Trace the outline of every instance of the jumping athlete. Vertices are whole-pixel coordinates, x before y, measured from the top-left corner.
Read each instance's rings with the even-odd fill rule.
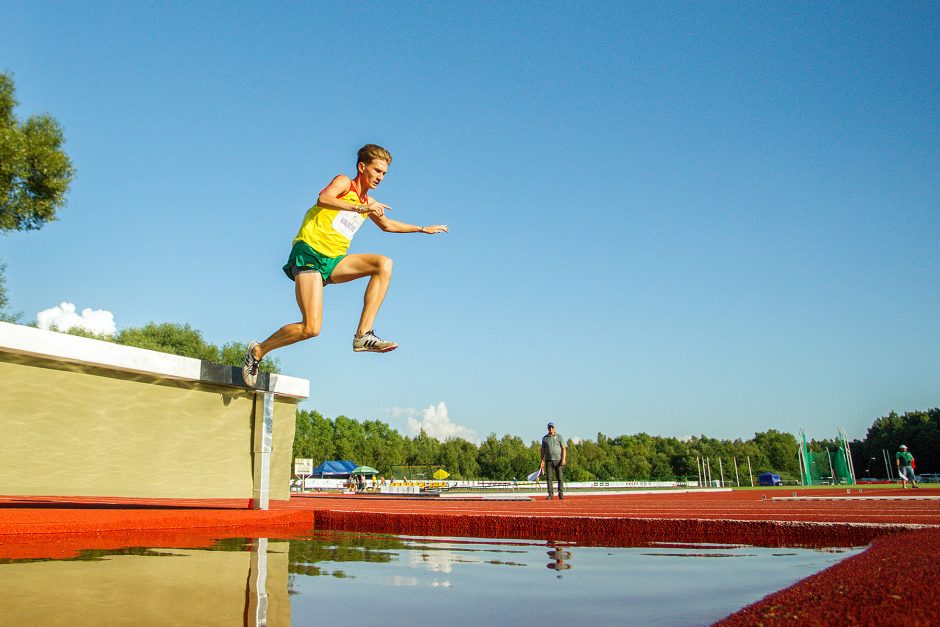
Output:
[[[370,143],[357,152],[357,175],[352,179],[342,174],[338,175],[320,192],[316,204],[306,213],[283,270],[295,284],[296,298],[303,320],[282,327],[261,343],[249,342],[242,371],[245,383],[251,387],[256,384],[260,361],[270,351],[319,335],[322,324],[323,286],[333,283],[343,283],[369,276],[359,326],[353,339],[353,350],[357,352],[388,352],[398,347],[397,343],[379,338],[374,332],[373,323],[387,291],[392,273],[392,260],[386,256],[374,254],[346,254],[352,239],[367,217],[384,232],[436,234],[449,231],[447,225],[416,226],[390,219],[386,214],[390,207],[370,197],[369,192],[377,187],[387,173],[392,157],[386,148]]]

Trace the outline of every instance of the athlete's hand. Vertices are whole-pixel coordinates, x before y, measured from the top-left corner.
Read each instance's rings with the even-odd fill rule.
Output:
[[[448,225],[433,225],[421,227],[421,232],[427,234],[434,234],[444,232],[448,232]]]
[[[368,214],[370,213],[378,217],[384,216],[386,210],[390,210],[392,208],[377,201],[374,201],[365,206],[364,214]]]

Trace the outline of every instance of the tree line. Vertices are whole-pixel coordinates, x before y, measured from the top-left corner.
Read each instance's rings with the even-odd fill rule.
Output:
[[[360,421],[343,416],[330,419],[316,411],[298,410],[293,457],[313,459],[315,464],[328,460],[344,459],[374,467],[386,476],[391,476],[392,466],[428,466],[444,468],[454,479],[480,479],[503,480],[522,479],[539,468],[540,440],[525,441],[519,436],[489,434],[479,445],[458,437],[439,441],[423,431],[412,437],[403,435],[386,423],[379,420]],[[748,440],[721,440],[700,436],[686,440],[641,434],[610,437],[598,432],[596,440],[568,440],[566,478],[573,481],[656,480],[699,479],[698,459],[710,458],[714,479],[719,477],[718,460],[722,460],[726,480],[733,481],[735,461],[743,485],[749,485],[747,464],[749,458],[753,474],[771,470],[796,478],[798,470],[796,438],[791,434],[768,430]]]
[[[877,418],[868,430],[865,439],[851,442],[853,462],[857,478],[885,478],[887,474],[882,451],[887,453],[889,465],[896,478],[895,455],[901,444],[906,444],[914,456],[918,473],[940,473],[940,408],[933,409],[909,411],[903,414],[892,412],[885,416]]]
[[[361,421],[342,416],[331,419],[314,410],[298,410],[293,453],[295,458],[312,458],[315,464],[328,460],[344,459],[375,467],[382,475],[391,476],[392,466],[427,466],[444,468],[455,479],[511,480],[524,478],[539,467],[540,440],[525,441],[519,436],[489,434],[479,445],[458,437],[440,441],[422,431],[413,437],[404,435],[381,420]],[[565,477],[572,481],[651,480],[698,480],[701,460],[708,460],[713,480],[719,478],[719,463],[726,482],[750,485],[750,476],[773,471],[786,480],[798,480],[800,476],[797,436],[771,429],[748,439],[720,440],[703,435],[685,439],[644,434],[609,436],[599,432],[596,439],[569,440]],[[857,476],[862,479],[867,468],[872,477],[885,476],[884,463],[879,474],[867,464],[870,451],[884,447],[893,455],[900,443],[907,443],[918,458],[918,469],[937,469],[936,449],[940,441],[940,409],[905,413],[902,417],[892,413],[875,421],[865,439],[850,444]],[[812,451],[838,450],[839,442],[832,440],[811,440],[808,445]]]

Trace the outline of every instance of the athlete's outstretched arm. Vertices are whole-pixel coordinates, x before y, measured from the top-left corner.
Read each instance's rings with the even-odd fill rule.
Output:
[[[441,225],[419,226],[393,220],[384,215],[379,215],[376,213],[370,213],[369,217],[382,231],[393,233],[417,233],[434,234],[448,231],[448,225]]]

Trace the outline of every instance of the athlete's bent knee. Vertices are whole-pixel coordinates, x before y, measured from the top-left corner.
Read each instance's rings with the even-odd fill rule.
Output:
[[[303,325],[300,332],[302,340],[313,338],[318,336],[320,332],[319,326],[307,325]]]
[[[391,258],[384,256],[380,256],[377,266],[378,266],[378,274],[386,277],[391,276],[393,268],[393,261]]]

